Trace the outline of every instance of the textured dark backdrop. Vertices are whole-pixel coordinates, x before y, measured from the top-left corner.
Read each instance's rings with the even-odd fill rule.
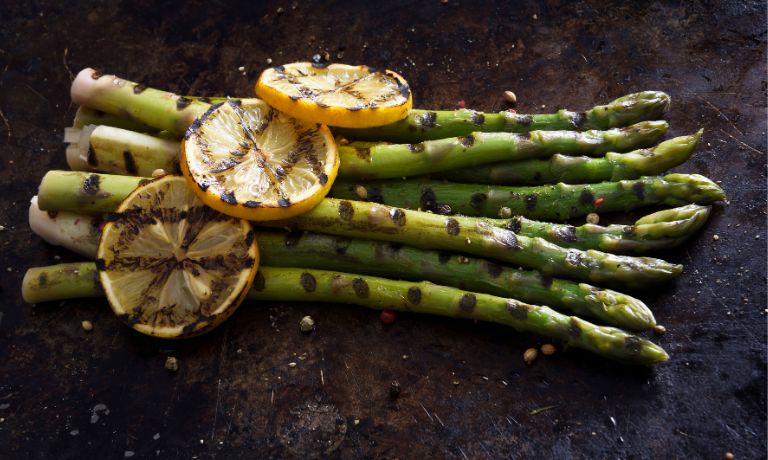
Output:
[[[463,1],[361,2],[157,2],[141,0],[108,2],[4,1],[0,13],[0,223],[6,229],[0,233],[0,458],[120,458],[124,457],[234,458],[326,455],[353,458],[716,458],[731,450],[740,459],[766,456],[766,2],[547,2],[513,5]],[[650,371],[626,368],[579,352],[559,353],[525,367],[522,350],[542,340],[490,325],[402,313],[392,327],[382,327],[375,311],[340,305],[246,305],[221,328],[204,337],[184,342],[163,342],[142,337],[115,320],[104,301],[71,301],[33,306],[22,304],[19,285],[26,267],[76,259],[71,253],[44,244],[27,228],[27,205],[46,169],[65,167],[62,131],[74,114],[68,98],[71,75],[86,65],[180,93],[249,95],[260,71],[267,65],[307,59],[328,52],[332,61],[388,66],[409,78],[418,107],[453,108],[462,98],[469,107],[490,110],[505,108],[501,95],[508,88],[518,93],[520,111],[550,111],[560,107],[584,109],[632,91],[657,88],[672,94],[671,135],[686,134],[704,126],[705,138],[694,158],[679,170],[705,174],[722,181],[731,203],[717,208],[705,230],[682,248],[662,256],[686,264],[686,272],[674,285],[641,294],[670,332],[657,340],[671,352],[671,362]],[[312,336],[300,335],[297,321],[310,313],[319,326]],[[174,375],[163,369],[166,355],[178,356],[181,369]],[[394,402],[387,396],[391,380],[402,383],[402,396]],[[86,318],[96,327],[88,334],[79,325]]]

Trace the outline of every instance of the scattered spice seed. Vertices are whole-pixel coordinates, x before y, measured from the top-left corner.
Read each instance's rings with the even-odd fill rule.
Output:
[[[355,188],[355,192],[358,197],[363,200],[367,199],[368,198],[368,194],[367,190],[364,186],[360,185],[356,185]]]
[[[292,368],[295,368],[297,365],[297,363],[295,362],[289,362],[288,366]]]
[[[508,207],[501,207],[498,214],[500,218],[507,218],[511,217],[512,213],[511,209]]]
[[[730,452],[726,452],[724,455],[724,460],[733,460],[734,458],[734,454]]]
[[[151,175],[153,178],[157,178],[166,175],[166,171],[165,170],[161,168],[156,168],[151,174]]]
[[[604,198],[601,197],[596,199],[595,198],[594,205],[597,208],[601,207],[604,201]]]
[[[93,325],[91,321],[87,320],[83,320],[81,323],[81,326],[84,331],[92,331],[93,329]]]
[[[165,369],[172,372],[176,372],[178,369],[178,361],[176,357],[170,356],[166,358],[165,365]]]
[[[389,393],[390,397],[394,399],[398,397],[400,397],[399,396],[401,392],[401,387],[400,383],[396,380],[390,384]]]
[[[714,236],[712,237],[714,241],[718,241],[720,239],[719,235],[715,234],[716,235],[712,235]]]
[[[599,223],[600,217],[597,213],[589,213],[586,217],[586,221],[587,223],[595,225]]]
[[[381,311],[380,316],[380,320],[383,324],[387,325],[392,324],[395,320],[396,316],[394,311],[387,309],[385,309]]]
[[[666,328],[662,325],[655,325],[653,329],[653,331],[655,334],[662,335],[666,333]]]
[[[545,355],[550,356],[548,355],[552,355],[556,352],[556,348],[554,345],[550,344],[545,344],[541,346],[541,352]]]
[[[504,99],[511,104],[516,104],[517,100],[515,93],[511,91],[504,91]]]
[[[453,380],[452,383],[454,386],[458,386],[460,383],[460,381],[458,380]]]
[[[524,361],[526,364],[530,364],[534,361],[535,361],[538,355],[538,350],[535,348],[528,348],[524,353],[523,357]]]
[[[300,328],[301,332],[305,333],[309,333],[310,332],[314,329],[315,325],[314,321],[313,320],[310,316],[304,316],[300,321]]]

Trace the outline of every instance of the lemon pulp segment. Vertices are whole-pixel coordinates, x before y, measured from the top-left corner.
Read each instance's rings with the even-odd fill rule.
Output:
[[[402,77],[393,71],[373,69],[367,66],[355,66],[340,64],[321,65],[304,62],[299,62],[275,67],[265,70],[261,75],[256,85],[256,94],[271,105],[295,117],[327,124],[333,126],[356,128],[379,126],[394,122],[405,117],[411,109],[412,97],[408,84]]]
[[[115,214],[111,215],[103,230],[97,254],[97,265],[99,278],[113,310],[121,319],[137,331],[157,337],[178,338],[200,334],[218,325],[236,310],[252,283],[258,267],[259,253],[250,222],[221,214],[204,205],[188,187],[184,178],[177,176],[164,176],[138,187],[122,203]]]
[[[182,143],[181,168],[190,185],[206,204],[223,213],[252,220],[270,220],[286,218],[305,212],[318,203],[328,192],[337,173],[339,161],[335,143],[327,126],[301,121],[274,109],[260,99],[245,99],[237,101],[228,101],[214,106],[189,129]]]

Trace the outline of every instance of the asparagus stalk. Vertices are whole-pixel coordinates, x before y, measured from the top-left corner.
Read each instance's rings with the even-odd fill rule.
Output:
[[[665,121],[645,121],[623,128],[616,128],[605,131],[532,131],[524,134],[510,133],[489,133],[475,132],[465,136],[426,141],[416,144],[381,144],[367,147],[353,146],[339,146],[340,161],[339,178],[380,179],[419,175],[504,161],[548,157],[556,153],[600,155],[613,151],[620,152],[653,145],[667,131],[668,125]]]
[[[128,194],[147,178],[117,175],[79,172],[80,171],[49,171],[42,179],[38,196],[38,204],[41,210],[50,211],[67,211],[89,213],[100,213],[113,212]]]
[[[161,169],[167,172],[179,172],[179,142],[160,138],[132,131],[104,125],[86,125],[81,129],[68,127],[65,131],[65,140],[69,145],[66,150],[67,162],[71,169],[82,171],[96,171],[130,175],[151,176],[154,170]]]
[[[592,250],[584,251],[560,247],[543,239],[526,237],[497,226],[491,221],[456,216],[448,218],[439,215],[369,203],[326,198],[317,206],[306,213],[287,220],[261,223],[266,226],[293,228],[343,236],[365,238],[402,243],[423,248],[463,252],[539,270],[548,275],[563,276],[603,284],[623,285],[634,288],[642,287],[673,279],[681,273],[683,267],[656,258],[619,256]],[[39,189],[38,204],[42,210],[72,210],[80,212],[113,212],[121,200],[143,179],[92,173],[49,171],[44,178]],[[86,194],[88,183],[95,184],[97,193]]]
[[[33,267],[27,270],[22,282],[22,297],[26,303],[36,303],[77,298],[95,298],[106,297],[101,286],[95,262],[81,262],[79,263],[68,263],[42,267]]]
[[[653,176],[615,182],[572,185],[560,183],[554,185],[510,187],[452,183],[419,179],[354,182],[336,181],[329,195],[341,199],[364,199],[393,206],[431,211],[443,214],[496,217],[504,207],[512,214],[543,220],[563,220],[596,212],[626,211],[649,205],[660,205],[679,206],[691,203],[706,205],[726,199],[723,190],[708,178],[695,174],[669,174],[663,177]]]
[[[39,209],[36,195],[31,201],[29,211],[29,225],[33,232],[51,244],[63,246],[89,258],[95,258],[100,236],[99,226],[101,221],[100,217],[95,217],[67,211],[52,211],[46,212]]]
[[[590,182],[637,177],[644,174],[656,174],[682,163],[689,157],[701,132],[695,135],[682,137],[667,141],[654,148],[639,150],[623,154],[609,151],[604,158],[573,157],[556,154],[548,160],[533,160],[509,162],[471,168],[443,171],[439,177],[474,179],[470,182],[487,183],[502,180],[513,180],[546,183],[562,178],[566,182]],[[154,169],[161,168],[170,173],[178,171],[179,143],[173,141],[114,127],[85,125],[82,129],[68,128],[65,132],[65,142],[71,142],[66,152],[71,169],[137,175],[150,175]],[[348,146],[341,146],[341,171],[349,177],[383,177],[412,175],[421,170],[439,170],[449,165],[471,162],[475,163],[496,158],[506,158],[508,149],[502,141],[477,141],[462,153],[463,146],[453,148],[461,158],[442,157],[436,162],[423,163],[418,169],[403,172],[402,165],[417,160],[426,161],[426,156],[419,158],[409,151],[408,155],[395,155],[405,147],[374,143],[357,142]],[[652,127],[635,131],[623,131],[627,143],[638,142],[646,136],[656,137],[660,131]],[[425,151],[438,152],[441,145],[456,144],[455,138],[424,143]],[[371,155],[371,162],[360,169],[358,155]],[[525,156],[535,149],[521,145],[519,154]],[[566,133],[585,138],[589,133]],[[550,140],[542,141],[546,146],[552,140],[551,133],[546,133]],[[599,132],[602,137],[608,132]],[[484,136],[500,136],[493,134]]]
[[[602,284],[620,285],[638,288],[673,279],[681,273],[683,267],[656,258],[619,256],[594,250],[584,251],[564,248],[540,238],[534,238],[518,235],[507,229],[501,228],[486,220],[455,216],[448,218],[434,214],[368,203],[326,198],[312,210],[302,215],[283,221],[267,222],[263,225],[293,228],[337,235],[371,239],[401,243],[423,248],[462,252],[538,270],[547,275],[562,276]]]
[[[668,354],[660,347],[645,339],[612,327],[598,326],[578,318],[561,314],[547,307],[526,304],[518,301],[485,294],[473,293],[425,282],[396,281],[382,278],[328,271],[297,268],[278,268],[262,266],[259,270],[258,278],[247,298],[255,300],[304,301],[354,304],[377,309],[391,309],[494,322],[510,326],[518,331],[538,334],[558,339],[568,346],[584,349],[605,357],[631,364],[651,365],[668,360]],[[95,263],[87,264],[67,264],[29,269],[24,277],[22,291],[26,302],[36,302],[80,296],[93,297],[100,295]]]
[[[78,73],[70,88],[73,103],[125,118],[135,123],[145,124],[156,129],[169,131],[181,136],[195,119],[200,117],[210,108],[210,104],[151,88],[110,75],[105,75],[91,68],[86,68]]]
[[[617,225],[601,226],[588,223],[580,226],[576,226],[536,221],[518,215],[508,219],[495,219],[491,221],[494,225],[511,230],[518,235],[543,238],[560,246],[585,250],[594,249],[614,253],[642,253],[675,247],[683,242],[700,229],[708,219],[711,208],[694,204],[661,211],[641,218],[633,225]],[[76,229],[61,228],[54,234],[73,235],[78,234]],[[34,203],[30,209],[30,223],[32,223],[32,213],[42,214]],[[57,238],[46,238],[50,243],[61,244]],[[75,217],[69,217],[69,221],[87,221],[87,218],[80,219]],[[346,267],[332,267],[339,270],[350,270]],[[68,175],[69,181],[73,177]],[[327,268],[322,266],[313,268]]]
[[[104,125],[142,133],[151,133],[156,134],[159,130],[146,125],[118,115],[109,114],[98,110],[83,106],[79,106],[77,110],[73,122],[73,128],[81,129],[88,125]]]
[[[533,237],[540,237],[564,247],[583,249],[596,249],[613,253],[644,253],[672,248],[682,243],[702,227],[710,214],[711,207],[692,204],[654,213],[636,221],[634,225],[614,225],[602,226],[588,223],[580,226],[564,225],[530,220],[520,216],[513,217],[503,225],[518,234]]]
[[[464,136],[473,132],[512,132],[521,133],[539,130],[604,130],[662,117],[668,109],[670,101],[668,94],[658,91],[645,91],[624,96],[604,105],[599,105],[583,113],[561,110],[554,114],[521,115],[507,111],[496,113],[483,113],[470,110],[448,111],[415,110],[405,119],[388,126],[365,129],[342,129],[334,130],[351,139],[386,140],[394,142],[410,143],[442,138]],[[72,84],[72,98],[75,103],[163,130],[182,134],[196,116],[201,116],[212,102],[218,102],[224,99],[175,95],[86,68],[79,73]]]
[[[564,309],[570,310],[581,316],[597,318],[606,324],[630,330],[648,330],[656,324],[653,314],[641,301],[621,293],[571,281],[545,277],[537,272],[520,270],[496,264],[487,260],[375,241],[331,236],[308,232],[300,234],[270,231],[255,231],[255,238],[259,242],[261,264],[278,267],[300,267],[356,273],[417,281],[422,280],[469,290],[518,299],[530,303],[547,305],[557,310]],[[95,260],[99,236],[98,232],[78,224],[78,220],[89,221],[88,215],[77,219],[61,219],[57,216],[51,216],[38,209],[34,198],[30,208],[30,222],[34,232],[50,243],[63,246]]]
[[[585,112],[572,112],[563,109],[554,114],[541,114],[527,115],[504,111],[496,113],[484,113],[471,110],[442,111],[414,110],[404,119],[389,125],[374,128],[358,129],[333,128],[334,133],[355,140],[381,140],[399,143],[413,143],[427,140],[463,136],[475,131],[494,132],[512,132],[521,133],[536,130],[584,130],[597,129],[601,130],[624,126],[641,121],[661,118],[666,112],[671,101],[667,94],[657,91],[645,91],[624,96],[605,105],[595,107]]]
[[[457,182],[506,185],[535,185],[561,182],[570,184],[591,183],[629,179],[634,179],[647,175],[656,175],[681,164],[689,158],[701,137],[703,129],[693,135],[677,137],[663,142],[654,147],[625,153],[609,152],[602,158],[578,157],[556,154],[547,159],[538,159],[504,162],[468,168],[455,169],[430,175],[436,179],[444,179]]]

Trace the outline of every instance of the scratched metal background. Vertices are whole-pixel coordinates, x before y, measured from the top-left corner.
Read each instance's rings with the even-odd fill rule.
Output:
[[[413,458],[719,458],[728,450],[741,459],[766,457],[766,2],[547,2],[516,4],[461,1],[340,2],[310,1],[237,2],[133,0],[108,2],[4,1],[0,10],[0,222],[6,229],[0,233],[0,458],[243,458],[264,457]],[[684,247],[663,256],[686,264],[685,274],[673,285],[642,293],[669,332],[656,339],[672,353],[671,362],[649,371],[622,367],[579,352],[559,353],[526,367],[520,359],[524,349],[543,341],[496,326],[401,313],[392,327],[382,327],[376,312],[343,305],[247,304],[221,328],[204,337],[184,342],[163,342],[142,337],[116,321],[103,301],[71,301],[33,306],[22,304],[19,285],[26,267],[77,259],[71,253],[43,244],[26,226],[27,205],[46,169],[65,168],[62,132],[74,113],[69,101],[69,79],[82,67],[91,66],[148,84],[184,93],[248,95],[268,58],[277,63],[305,60],[327,52],[332,60],[394,68],[410,80],[419,107],[453,108],[462,98],[468,107],[489,110],[506,108],[500,93],[509,88],[518,94],[520,112],[549,111],[562,107],[582,109],[632,91],[657,88],[672,94],[671,136],[706,128],[705,138],[694,158],[679,170],[702,173],[722,181],[731,203],[717,208],[705,229]],[[313,335],[300,335],[297,323],[303,315],[313,315],[319,327]],[[163,368],[166,356],[178,356],[181,369],[172,375]],[[390,400],[387,389],[394,379],[403,385],[400,399]],[[96,329],[85,334],[79,323],[91,319]]]

